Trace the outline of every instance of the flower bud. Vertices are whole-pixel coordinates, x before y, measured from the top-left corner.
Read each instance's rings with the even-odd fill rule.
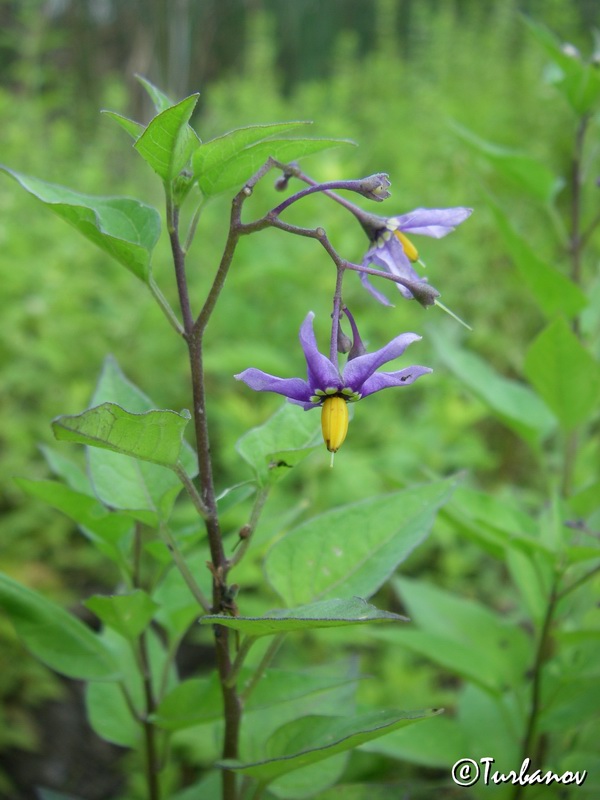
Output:
[[[357,182],[357,191],[361,194],[369,199],[374,200],[379,202],[389,198],[391,193],[387,190],[391,183],[386,173],[378,173],[363,179]]]
[[[339,396],[332,396],[325,399],[322,405],[321,423],[323,438],[329,452],[335,453],[341,446],[345,440],[348,428],[349,417],[346,399]]]

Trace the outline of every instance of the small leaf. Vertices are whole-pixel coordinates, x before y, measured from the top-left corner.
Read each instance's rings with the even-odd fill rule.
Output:
[[[160,217],[157,210],[134,199],[119,197],[99,197],[81,194],[67,188],[22,175],[5,167],[0,168],[16,180],[21,186],[82,233],[87,238],[124,266],[145,283],[149,283],[151,254],[160,236]]]
[[[309,715],[293,721],[279,728],[267,741],[267,757],[262,761],[251,763],[229,760],[217,762],[219,766],[234,770],[257,779],[261,785],[265,785],[279,776],[296,769],[346,751],[398,729],[438,714],[438,709],[411,712],[375,711],[349,717]]]
[[[428,334],[440,358],[454,373],[462,383],[506,424],[531,445],[535,445],[552,433],[556,426],[556,419],[544,402],[525,384],[501,376],[485,361],[473,353],[460,349],[451,342],[448,337],[442,337],[432,329]]]
[[[553,266],[542,260],[524,238],[516,232],[504,214],[495,204],[491,205],[498,227],[503,236],[508,251],[518,270],[524,284],[528,287],[546,316],[550,319],[560,312],[571,318],[580,312],[587,304],[587,297],[583,291]]]
[[[145,126],[142,124],[109,110],[102,110],[101,113],[113,120],[131,136],[135,140],[137,140],[145,130]]]
[[[154,410],[139,414],[130,413],[114,403],[105,403],[74,416],[64,415],[55,419],[51,425],[57,439],[102,448],[164,466],[173,467],[177,466],[182,445],[183,432],[190,418],[190,414],[186,411],[179,414],[170,410]]]
[[[112,681],[120,677],[112,653],[98,636],[79,620],[60,607],[0,572],[0,606],[4,608],[19,637],[34,656],[59,673],[76,679]]]
[[[564,319],[558,319],[543,330],[530,346],[525,359],[525,374],[543,399],[556,415],[565,430],[571,430],[578,425],[585,422],[592,413],[597,410],[600,393],[600,365],[584,347],[569,327]]]
[[[236,450],[253,469],[260,484],[264,485],[274,482],[283,477],[297,464],[322,442],[319,415],[305,412],[297,406],[286,402],[262,425],[248,431],[236,444]]]
[[[161,113],[168,108],[173,105],[173,101],[163,92],[155,86],[146,78],[138,74],[135,76],[140,84],[144,87],[151,99],[156,109],[157,113]]]
[[[346,600],[336,599],[325,600],[291,609],[279,609],[259,617],[253,617],[218,615],[206,615],[199,620],[200,624],[219,624],[239,631],[251,637],[257,637],[309,629],[336,627],[369,623],[408,621],[406,618],[394,613],[380,610],[358,597]]]
[[[201,190],[207,196],[212,196],[233,187],[241,188],[244,183],[271,157],[283,162],[289,162],[320,151],[346,144],[355,144],[349,140],[335,139],[271,139],[258,142],[246,148],[240,153],[221,164],[216,168],[206,171],[200,171],[194,163],[194,173],[198,175],[198,182]]]
[[[137,140],[134,147],[160,177],[166,182],[172,181],[186,165],[194,152],[200,144],[200,140],[194,130],[188,124],[197,102],[199,95],[194,94],[179,103],[164,110],[150,122],[142,134]]]
[[[271,547],[266,557],[265,568],[268,580],[289,607],[327,598],[349,596],[369,597],[374,594],[408,555],[428,534],[438,510],[450,497],[456,483],[449,479],[343,506],[324,513],[302,524],[285,535]]]
[[[154,616],[156,611],[159,607],[145,591],[138,589],[129,594],[109,596],[95,595],[84,602],[85,606],[95,613],[102,622],[115,630],[127,639],[132,640],[138,637],[146,628]]]

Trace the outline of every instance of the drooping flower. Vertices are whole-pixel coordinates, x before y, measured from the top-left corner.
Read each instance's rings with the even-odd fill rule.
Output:
[[[420,261],[418,251],[406,234],[426,235],[435,238],[443,238],[471,215],[473,209],[462,207],[442,209],[433,209],[419,208],[406,214],[387,218],[362,212],[357,215],[372,244],[362,261],[363,266],[374,265],[408,281],[425,282],[423,278],[415,271],[412,264]],[[360,277],[364,287],[380,302],[386,305],[390,305],[388,298],[372,286],[366,273],[361,273]],[[409,289],[398,282],[397,287],[405,298],[412,299],[414,295]]]
[[[322,426],[325,443],[330,453],[338,450],[345,437],[348,425],[347,403],[355,402],[383,389],[411,384],[421,376],[431,372],[429,367],[413,366],[392,372],[376,372],[380,366],[401,356],[409,344],[422,338],[415,333],[404,333],[394,338],[382,348],[372,353],[367,353],[361,340],[354,320],[347,308],[344,312],[348,319],[353,331],[353,343],[346,363],[342,370],[327,356],[319,352],[313,328],[314,313],[310,311],[301,325],[299,338],[307,364],[307,381],[300,378],[282,378],[271,375],[255,368],[249,368],[234,376],[256,391],[268,391],[283,395],[291,402],[301,406],[306,410],[322,407]]]

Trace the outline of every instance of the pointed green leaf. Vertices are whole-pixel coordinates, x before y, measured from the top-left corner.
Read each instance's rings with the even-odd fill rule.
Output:
[[[130,413],[114,403],[105,403],[76,415],[64,415],[55,419],[51,425],[57,439],[106,449],[135,458],[174,468],[178,464],[183,438],[183,432],[190,418],[189,412],[185,411],[180,414],[170,410],[154,410],[139,414]]]
[[[564,319],[558,319],[543,330],[530,346],[525,359],[525,374],[543,399],[556,415],[564,429],[569,430],[586,421],[591,414],[597,410],[600,397],[600,365],[584,347],[569,327]]]
[[[369,597],[377,591],[397,567],[428,534],[438,510],[451,496],[455,483],[450,481],[441,481],[343,506],[329,511],[306,522],[289,532],[273,545],[266,556],[265,569],[268,580],[289,607],[322,599],[343,596]]]
[[[455,124],[454,129],[459,136],[492,164],[500,174],[506,176],[540,202],[548,205],[564,185],[564,181],[558,177],[542,162],[526,154],[488,142],[478,137],[468,130],[459,125]]]
[[[278,609],[260,617],[253,617],[218,615],[206,615],[199,620],[200,624],[219,624],[240,631],[248,636],[257,637],[309,629],[335,627],[372,623],[407,621],[407,619],[397,614],[378,609],[361,598],[354,597],[350,599],[335,599],[325,600],[291,609]]]
[[[198,182],[201,190],[207,196],[212,196],[233,187],[241,188],[245,181],[249,178],[271,157],[283,162],[288,162],[333,147],[346,144],[355,144],[349,140],[335,139],[268,139],[249,146],[237,154],[213,167],[208,169],[203,169],[202,164],[198,162],[198,155],[194,162],[194,174],[198,176]],[[200,148],[196,153],[202,153]]]
[[[236,450],[253,469],[260,484],[265,485],[284,477],[289,470],[312,452],[315,447],[322,443],[319,415],[305,412],[297,406],[286,402],[264,424],[249,431],[236,443]]]
[[[108,596],[95,595],[84,602],[85,606],[95,613],[98,618],[106,625],[112,628],[129,640],[137,638],[146,628],[154,616],[156,611],[159,607],[145,591],[138,589],[129,594]]]
[[[408,728],[402,728],[386,736],[365,744],[362,749],[367,752],[378,753],[397,760],[410,762],[434,768],[449,768],[469,751],[464,734],[458,720],[442,715],[429,720],[426,725]],[[372,800],[368,795],[364,800]],[[389,796],[383,799],[388,800]]]
[[[79,620],[60,607],[0,572],[0,607],[4,608],[19,637],[34,656],[59,673],[77,679],[111,681],[120,677],[113,655],[101,639]]]
[[[556,426],[556,419],[548,407],[529,387],[522,383],[501,376],[485,361],[475,354],[461,349],[452,343],[448,337],[444,337],[432,330],[428,333],[441,360],[451,369],[461,382],[508,426],[529,443],[535,445],[552,433]]]
[[[101,113],[114,121],[130,135],[136,141],[146,129],[144,125],[117,113],[109,110],[102,110]]]
[[[194,94],[179,103],[164,110],[150,122],[142,134],[137,140],[134,147],[160,177],[166,182],[172,181],[187,164],[200,143],[198,136],[188,123],[196,105],[199,95]]]
[[[95,493],[106,506],[125,510],[146,524],[156,526],[159,518],[167,518],[174,502],[182,487],[180,480],[172,470],[150,462],[133,459],[125,455],[96,447],[90,447],[87,452],[89,473]],[[125,406],[133,412],[142,413],[152,409],[154,405],[150,399],[123,374],[114,358],[109,356],[105,361],[91,404],[96,405],[109,402]],[[184,442],[180,456],[184,469],[191,478],[197,474],[197,461],[192,448]]]
[[[193,157],[193,167],[194,175],[199,178],[206,173],[215,173],[232,159],[238,156],[245,148],[264,140],[276,134],[281,134],[297,127],[312,124],[308,121],[294,121],[290,122],[266,124],[248,126],[232,130],[220,136],[205,142],[198,148]]]
[[[173,101],[163,92],[155,86],[145,77],[138,74],[135,77],[147,92],[153,103],[157,112],[160,113],[173,105]]]
[[[87,238],[145,282],[149,283],[151,254],[160,236],[160,217],[156,209],[131,198],[115,197],[99,197],[81,194],[67,188],[22,175],[4,167],[0,168],[12,177],[27,191],[76,228]]]
[[[587,305],[587,297],[583,291],[553,266],[543,261],[525,239],[516,232],[505,215],[493,202],[491,206],[499,229],[503,236],[507,249],[517,268],[523,281],[527,286],[548,318],[552,318],[558,313],[562,313],[571,319]]]
[[[295,720],[279,728],[267,741],[267,757],[262,761],[251,763],[229,760],[218,762],[219,766],[234,770],[257,779],[261,785],[266,785],[280,775],[346,751],[398,729],[441,713],[436,709],[412,712],[375,711],[349,717],[312,715]]]

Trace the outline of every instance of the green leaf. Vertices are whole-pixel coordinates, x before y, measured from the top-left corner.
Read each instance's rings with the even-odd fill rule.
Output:
[[[26,479],[16,479],[16,483],[31,496],[42,500],[52,507],[62,512],[81,526],[84,533],[95,545],[101,553],[117,563],[126,566],[119,545],[132,530],[133,524],[131,518],[106,508],[95,497],[77,491],[57,481],[33,481]]]
[[[408,621],[405,617],[389,612],[380,610],[359,597],[348,599],[335,599],[325,600],[291,609],[277,609],[261,617],[253,617],[218,615],[205,615],[199,620],[200,624],[219,624],[239,631],[251,637],[257,637],[309,629],[336,627],[369,623]]]
[[[120,197],[100,197],[81,194],[60,186],[22,175],[5,167],[0,168],[12,177],[26,190],[113,258],[124,266],[145,283],[149,283],[151,255],[160,235],[160,217],[156,209],[133,199]]]
[[[164,110],[150,122],[142,134],[137,140],[134,147],[160,177],[166,182],[172,181],[186,165],[194,152],[200,144],[200,139],[188,123],[195,108],[199,95],[196,93],[177,104]]]
[[[600,393],[600,365],[579,341],[564,319],[557,319],[541,332],[528,349],[525,360],[525,374],[543,399],[556,415],[565,430],[569,430],[586,421],[591,414],[597,410]]]
[[[311,414],[290,403],[284,403],[276,413],[262,425],[249,431],[236,443],[236,450],[253,469],[260,485],[272,483],[285,476],[289,470],[311,453],[322,441],[320,430],[320,419],[318,414]]]
[[[230,131],[220,136],[203,143],[193,155],[193,170],[196,178],[201,179],[206,175],[217,176],[220,169],[240,155],[243,150],[276,134],[280,134],[300,126],[311,125],[310,121],[294,121],[290,122],[266,124],[247,126]]]
[[[147,92],[153,103],[157,112],[160,113],[164,111],[168,108],[173,105],[173,101],[163,92],[155,86],[147,79],[138,74],[135,77]]]
[[[348,596],[369,597],[377,591],[397,567],[428,534],[438,510],[451,496],[456,482],[450,480],[437,482],[387,495],[372,498],[331,510],[304,523],[283,536],[268,552],[265,567],[268,580],[289,607],[321,599]]]
[[[526,22],[533,36],[545,50],[553,62],[556,68],[553,81],[557,87],[564,95],[573,109],[580,115],[590,113],[600,96],[600,76],[596,63],[584,63],[579,56],[568,54],[564,49],[563,43],[558,39],[548,29],[525,16]]]
[[[186,410],[180,414],[170,410],[154,410],[139,414],[132,413],[113,403],[105,403],[76,415],[64,415],[57,418],[52,422],[52,428],[57,439],[106,449],[138,459],[173,468],[178,464],[183,440],[183,433],[191,416]]]
[[[137,140],[145,130],[145,126],[142,124],[109,110],[102,110],[101,113],[113,120],[131,136],[135,140]]]
[[[456,719],[444,715],[430,719],[426,725],[400,729],[384,737],[365,744],[362,749],[368,752],[378,753],[397,760],[410,762],[433,768],[449,768],[468,751],[464,735]]]
[[[156,611],[159,607],[145,591],[137,589],[130,594],[109,596],[95,595],[84,602],[85,606],[95,613],[104,624],[112,628],[129,640],[136,639],[146,628],[154,616]]]
[[[390,636],[384,633],[382,638],[400,645],[404,645],[490,690],[499,692],[504,686],[516,683],[530,663],[530,642],[524,632],[510,621],[505,620],[484,606],[471,599],[466,599],[422,582],[403,578],[395,578],[392,583],[399,592],[411,618],[419,629],[393,630]]]
[[[488,142],[478,137],[458,124],[454,124],[454,130],[462,139],[490,162],[500,174],[506,176],[540,202],[549,205],[564,184],[563,179],[557,176],[542,162],[526,154]]]
[[[146,524],[156,527],[158,520],[167,518],[175,500],[182,489],[181,481],[171,469],[147,461],[135,460],[122,454],[92,446],[87,452],[89,472],[96,496],[107,506],[124,510]],[[152,409],[154,405],[151,400],[123,374],[114,358],[109,356],[105,361],[91,404],[96,405],[109,402],[125,406],[133,412],[142,413]],[[188,476],[193,477],[197,472],[197,462],[192,448],[184,442],[179,457]]]
[[[352,717],[309,715],[288,723],[277,730],[267,742],[267,756],[265,760],[252,763],[230,760],[217,762],[219,766],[234,770],[257,779],[261,785],[265,785],[279,776],[346,751],[405,726],[436,715],[440,712],[434,709],[414,712],[376,711],[356,715]]]
[[[583,291],[553,266],[548,264],[542,260],[524,238],[516,232],[504,214],[495,204],[491,205],[498,227],[503,236],[508,251],[519,271],[520,276],[535,298],[546,317],[552,318],[558,313],[562,313],[571,318],[578,314],[587,304],[587,297]]]
[[[0,605],[7,613],[19,637],[34,656],[59,673],[75,679],[112,681],[120,677],[112,654],[99,637],[80,621],[55,604],[33,591],[21,585],[0,572]]]
[[[507,425],[531,445],[536,445],[554,431],[556,424],[555,417],[541,399],[526,385],[499,375],[488,363],[473,353],[463,350],[452,344],[448,337],[444,337],[432,329],[428,334],[440,358],[462,383]]]
[[[118,684],[112,684],[95,682],[87,685],[85,695],[86,712],[89,723],[95,733],[106,741],[122,747],[135,748],[139,745],[142,729],[139,723],[133,718],[122,689]]]
[[[249,178],[271,157],[283,162],[289,162],[320,151],[345,144],[354,144],[350,141],[339,139],[315,139],[268,139],[249,146],[231,158],[208,170],[204,169],[197,159],[194,162],[194,174],[198,176],[198,182],[201,190],[207,196],[212,196],[233,187],[241,188],[245,181]],[[199,147],[197,154],[202,152]]]

